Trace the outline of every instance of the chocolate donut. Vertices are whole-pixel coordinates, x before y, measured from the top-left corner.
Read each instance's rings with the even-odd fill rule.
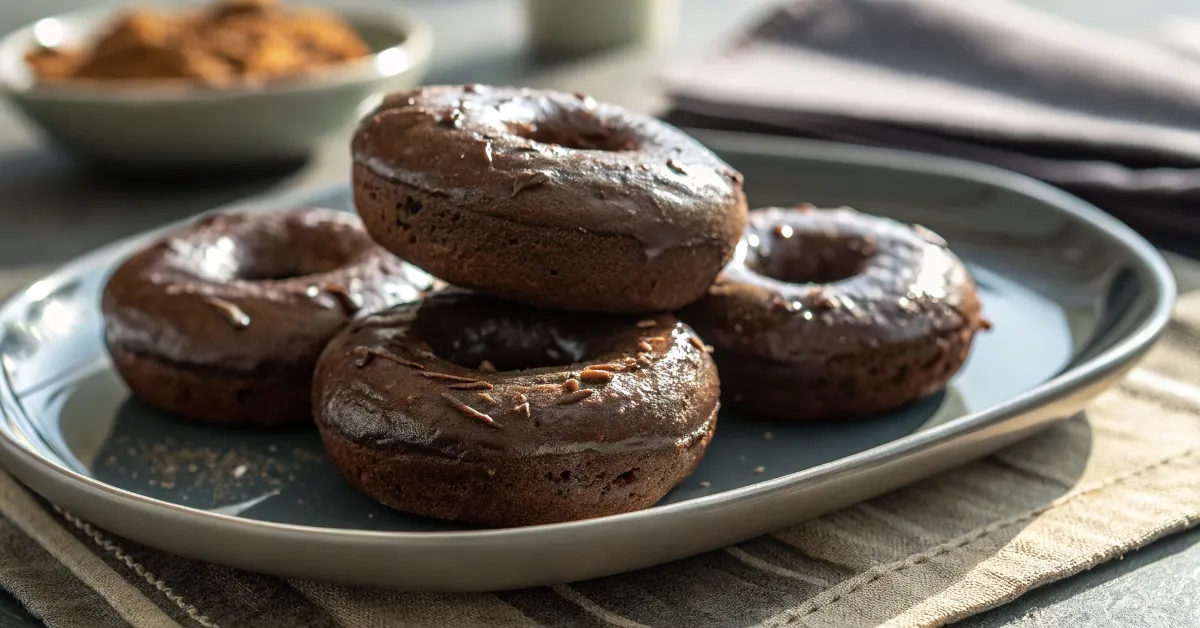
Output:
[[[517,526],[597,517],[650,507],[693,471],[705,452],[717,420],[719,385],[715,366],[692,330],[668,314],[645,318],[562,313],[453,290],[427,296],[421,303],[402,305],[360,320],[336,337],[324,351],[316,368],[313,402],[316,420],[329,457],[349,483],[388,507],[432,517],[495,526]]]
[[[430,282],[428,275],[390,255],[371,241],[355,215],[326,209],[305,209],[281,213],[227,213],[210,215],[170,235],[130,258],[110,277],[102,296],[106,344],[117,371],[137,398],[151,406],[191,419],[216,423],[266,425],[311,422],[311,382],[313,366],[325,343],[356,316],[415,298]]]
[[[523,89],[470,86],[425,88],[392,94],[360,124],[353,141],[355,205],[377,243],[450,283],[501,297],[550,308],[584,311],[643,312],[672,310],[700,297],[730,257],[744,226],[746,209],[741,175],[683,132],[653,118],[577,95]]]
[[[707,295],[680,315],[714,346],[726,399],[757,414],[780,419],[813,420],[871,414],[902,405],[938,391],[965,362],[975,331],[986,327],[974,281],[963,263],[948,249],[945,241],[930,230],[846,209],[820,210],[807,206],[791,210],[772,208],[752,211],[742,243]]]

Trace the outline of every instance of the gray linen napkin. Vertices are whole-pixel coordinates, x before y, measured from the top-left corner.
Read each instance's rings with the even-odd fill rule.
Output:
[[[950,155],[998,165],[1048,181],[1084,197],[1142,229],[1200,232],[1200,214],[1191,206],[1200,199],[1200,64],[1194,23],[1177,21],[1150,38],[1135,39],[1101,32],[1004,0],[795,0],[769,14],[745,34],[710,57],[686,61],[665,71],[664,80],[674,106],[667,118],[682,125],[783,133]]]

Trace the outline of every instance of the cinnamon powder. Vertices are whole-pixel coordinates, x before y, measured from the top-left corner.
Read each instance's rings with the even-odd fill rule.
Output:
[[[119,81],[136,80],[182,80],[218,87],[260,82],[302,74],[316,68],[363,57],[371,51],[352,28],[337,16],[319,9],[284,7],[276,0],[223,0],[196,11],[173,11],[141,8],[125,10],[93,42],[78,49],[39,48],[27,54],[27,61],[42,80],[86,79]]]

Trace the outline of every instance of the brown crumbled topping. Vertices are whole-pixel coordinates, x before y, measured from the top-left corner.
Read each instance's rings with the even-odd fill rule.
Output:
[[[369,347],[360,346],[353,349],[353,353],[360,356],[356,364],[360,369],[368,364],[375,358],[387,360],[408,367],[423,370],[425,367],[421,364],[393,354],[385,351]]]
[[[620,364],[607,363],[603,364],[596,364],[587,366],[587,371],[621,371],[625,370],[626,366]]]
[[[496,428],[501,428],[500,424],[495,421],[492,417],[484,413],[478,411],[452,396],[448,393],[440,393],[441,396],[454,407],[467,416],[480,420],[489,425]]]
[[[607,382],[612,380],[614,376],[609,370],[598,370],[589,368],[583,371],[580,375],[580,379],[586,382]]]
[[[494,386],[488,382],[480,380],[475,381],[450,384],[447,388],[459,390],[493,390]]]
[[[526,172],[515,175],[513,179],[513,189],[511,197],[515,197],[521,192],[526,189],[534,187],[547,183],[552,178],[544,172]]]
[[[580,390],[580,382],[576,379],[572,378],[565,381],[562,386],[563,389],[568,392],[575,392]]]
[[[218,309],[226,319],[227,322],[236,329],[243,329],[249,326],[251,322],[250,318],[242,309],[232,302],[213,296],[205,296],[201,299],[206,303]]]
[[[420,375],[430,379],[438,379],[459,382],[471,383],[481,381],[474,378],[460,376],[444,373],[427,371],[420,373]]]
[[[814,295],[813,292],[808,293],[813,297],[812,307],[815,309],[830,310],[835,309],[841,306],[841,301],[835,295],[831,295],[825,291],[818,290]]]
[[[345,313],[352,315],[360,311],[362,307],[361,296],[354,294],[345,286],[335,283],[324,283],[319,285],[309,287],[316,289],[316,294],[325,293],[333,297]],[[311,293],[311,290],[305,294]]]

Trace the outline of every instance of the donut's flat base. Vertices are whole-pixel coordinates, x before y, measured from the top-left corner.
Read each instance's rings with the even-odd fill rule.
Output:
[[[711,146],[746,176],[754,206],[809,200],[823,205],[852,204],[865,211],[923,223],[946,237],[980,283],[985,314],[995,328],[976,337],[969,360],[944,390],[897,411],[856,420],[817,423],[766,421],[724,408],[708,453],[694,473],[653,508],[581,522],[486,530],[403,514],[374,502],[349,486],[328,462],[315,428],[232,429],[173,418],[132,400],[104,351],[98,295],[108,271],[146,238],[122,242],[70,264],[0,307],[0,463],[34,490],[89,522],[132,540],[188,556],[278,575],[409,589],[460,590],[504,589],[577,580],[654,565],[737,542],[896,488],[1002,447],[1082,408],[1142,355],[1166,323],[1174,292],[1168,269],[1149,244],[1087,204],[1016,175],[962,163],[871,150],[787,141],[705,136]],[[349,207],[349,188],[341,187],[264,205],[267,209],[309,204]],[[804,390],[793,390],[794,404],[806,403]]]
[[[148,406],[191,420],[221,425],[269,426],[282,425],[308,425],[312,423],[310,396],[311,373],[300,371],[285,373],[246,373],[167,362],[153,356],[134,353],[113,347],[110,351],[114,369],[128,382],[135,396]]]
[[[715,424],[690,447],[667,452],[642,450],[598,459],[587,452],[562,455],[550,461],[500,457],[488,463],[466,463],[416,452],[386,455],[331,434],[324,435],[325,450],[335,468],[357,488],[383,504],[406,512],[491,526],[532,525],[598,517],[645,509],[651,506],[696,468],[713,435]],[[400,484],[393,478],[407,478]]]
[[[753,415],[787,421],[852,421],[900,407],[938,393],[968,358],[975,330],[968,328],[953,330],[899,346],[865,355],[851,355],[827,361],[819,373],[785,364],[718,351],[715,357],[721,373],[723,393],[736,408]],[[797,397],[803,397],[803,403],[797,403]]]

